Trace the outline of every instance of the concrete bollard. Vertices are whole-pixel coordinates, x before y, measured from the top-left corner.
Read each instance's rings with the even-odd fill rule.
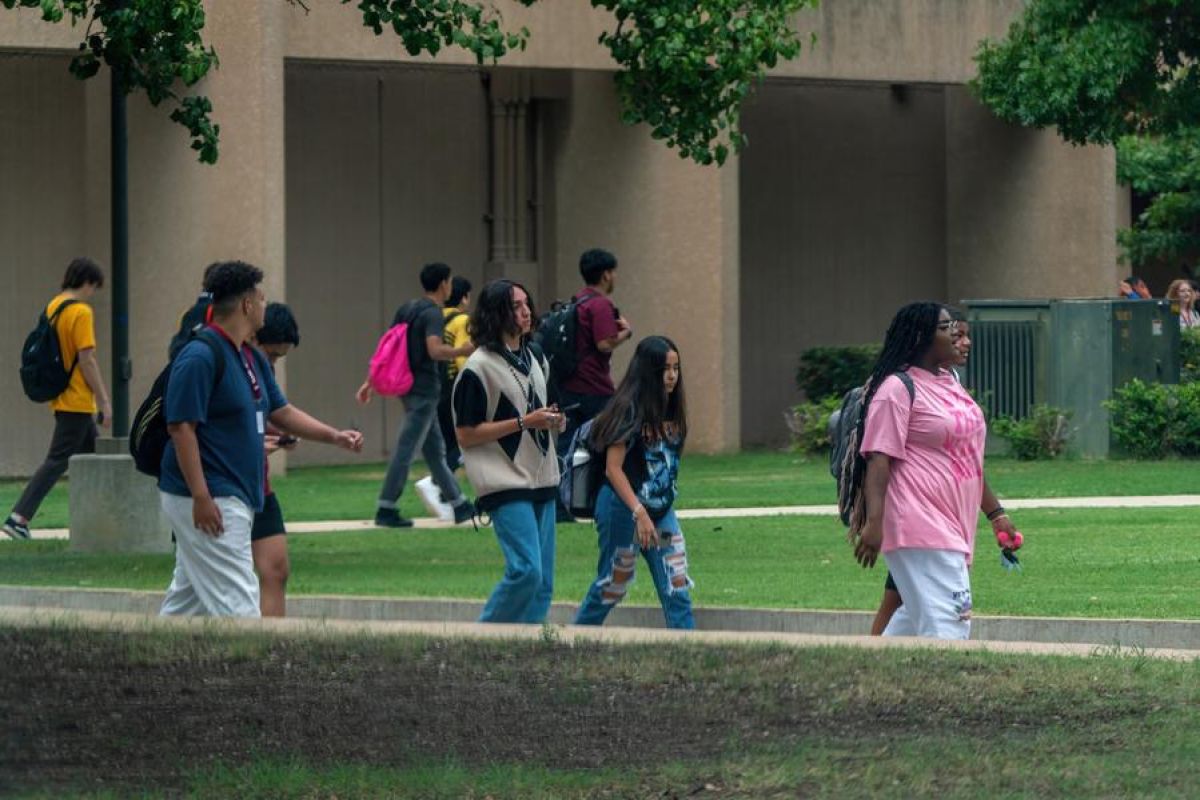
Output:
[[[69,510],[70,550],[80,552],[105,553],[168,553],[173,551],[169,524],[161,512],[159,494],[154,480],[136,471],[132,458],[128,453],[128,440],[123,438],[98,439],[96,454],[75,455],[69,461]]]

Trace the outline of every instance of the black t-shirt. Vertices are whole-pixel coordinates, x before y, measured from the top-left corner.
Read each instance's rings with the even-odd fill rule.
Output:
[[[406,303],[397,310],[392,322],[392,326],[405,322],[409,323],[408,338],[409,358],[414,380],[410,395],[431,396],[439,396],[441,387],[441,378],[438,367],[438,363],[429,356],[426,340],[430,335],[441,340],[444,332],[444,315],[436,303],[425,298]]]

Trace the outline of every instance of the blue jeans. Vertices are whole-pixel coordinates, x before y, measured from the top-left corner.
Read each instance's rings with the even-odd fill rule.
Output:
[[[553,500],[537,503],[519,500],[505,503],[490,512],[491,520],[505,560],[505,574],[494,589],[480,617],[480,622],[542,623],[545,619],[551,604],[555,555],[555,504]]]
[[[434,482],[439,488],[445,501],[456,506],[465,501],[454,475],[446,463],[446,449],[440,427],[436,424],[439,398],[435,396],[419,396],[410,395],[400,398],[406,410],[396,447],[392,455],[378,501],[378,508],[396,509],[407,480],[409,469],[419,448]]]
[[[688,575],[685,541],[674,511],[670,511],[656,523],[660,535],[659,546],[644,549],[635,543],[636,529],[630,510],[606,483],[598,492],[595,515],[600,553],[596,578],[581,604],[574,622],[578,625],[601,625],[611,609],[623,600],[635,577],[638,550],[646,560],[669,628],[690,629],[695,628],[690,591],[693,583]]]

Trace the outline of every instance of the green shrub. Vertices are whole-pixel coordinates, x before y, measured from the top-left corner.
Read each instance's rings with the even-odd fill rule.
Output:
[[[1180,379],[1180,384],[1188,384],[1200,381],[1200,328],[1194,328],[1181,330],[1180,353],[1181,360]]]
[[[1174,409],[1178,404],[1178,397],[1166,386],[1156,383],[1146,383],[1137,378],[1114,392],[1114,397],[1103,405],[1109,410],[1111,432],[1117,445],[1129,455],[1139,458],[1163,458],[1169,450],[1169,436]]]
[[[1186,457],[1200,456],[1200,383],[1194,382],[1168,388],[1168,394],[1175,396],[1170,408],[1168,431],[1168,447],[1171,452]]]
[[[828,426],[831,415],[841,407],[841,396],[828,396],[820,402],[802,403],[792,408],[785,416],[792,435],[793,448],[798,452],[815,455],[828,453],[831,443]]]
[[[833,347],[817,347],[806,350],[801,354],[796,375],[796,385],[810,403],[819,402],[829,397],[841,398],[848,390],[864,384],[880,352],[881,346],[877,344],[868,345]]]
[[[1018,421],[1010,418],[999,418],[993,424],[994,432],[1007,440],[1015,456],[1021,460],[1039,460],[1052,459],[1064,453],[1070,434],[1070,411],[1039,404],[1033,408],[1027,418]]]

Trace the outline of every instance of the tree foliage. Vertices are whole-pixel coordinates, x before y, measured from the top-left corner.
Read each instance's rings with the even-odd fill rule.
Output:
[[[1078,144],[1116,144],[1119,179],[1154,199],[1146,211],[1118,236],[1125,259],[1138,266],[1153,261],[1194,263],[1200,255],[1200,3],[1195,0],[1031,0],[1002,41],[984,41],[976,57],[980,73],[972,85],[981,100],[1003,119],[1030,127],[1054,127],[1065,140]]]
[[[1134,222],[1134,226],[1118,232],[1118,240],[1128,261],[1136,265],[1159,261],[1187,266],[1196,277],[1195,265],[1200,264],[1200,128],[1185,128],[1170,136],[1125,136],[1117,142],[1117,178],[1140,193],[1155,198]]]
[[[1193,0],[1031,0],[1001,41],[983,41],[976,57],[980,72],[973,86],[981,100],[1003,119],[1030,127],[1054,127],[1069,142],[1109,144],[1126,134],[1170,134],[1180,127],[1200,126],[1200,4]]]
[[[608,48],[618,68],[617,84],[626,123],[648,123],[654,136],[700,164],[723,163],[731,150],[741,149],[745,140],[739,128],[740,104],[756,81],[779,61],[796,57],[801,43],[788,21],[795,11],[816,5],[819,0],[588,0],[593,6],[613,12],[616,28],[600,33],[599,42]],[[93,77],[104,63],[119,75],[127,91],[144,91],[154,106],[168,100],[176,106],[170,118],[187,128],[202,162],[213,163],[218,158],[219,126],[212,121],[213,105],[205,95],[178,96],[177,81],[191,87],[217,65],[217,53],[202,40],[205,20],[202,0],[0,0],[4,7],[40,8],[46,22],[60,22],[65,18],[88,26],[70,70],[79,78]],[[477,63],[494,63],[513,50],[524,50],[530,37],[529,29],[507,30],[498,11],[492,5],[468,0],[341,0],[343,6],[354,2],[365,26],[379,35],[390,29],[412,57],[425,53],[435,56],[446,47],[458,47],[474,55]],[[281,0],[306,9],[307,0]],[[529,7],[537,0],[518,0]]]

